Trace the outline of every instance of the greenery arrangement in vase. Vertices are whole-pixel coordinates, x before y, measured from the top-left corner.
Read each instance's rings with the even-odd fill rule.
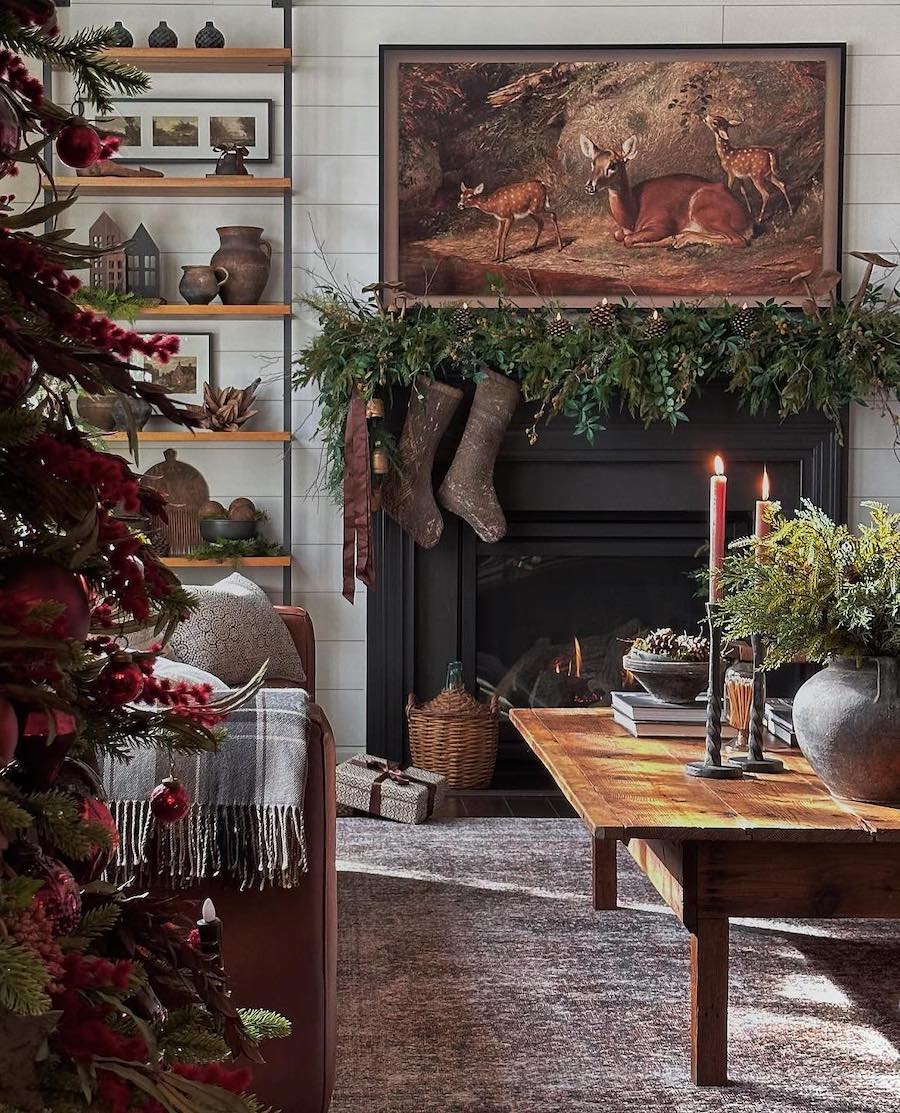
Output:
[[[799,659],[825,664],[825,668],[803,684],[794,700],[794,726],[801,749],[827,787],[838,797],[900,806],[900,691],[898,687],[898,658],[900,654],[900,517],[878,503],[864,503],[871,519],[855,533],[806,501],[793,518],[785,518],[777,507],[769,536],[735,542],[723,568],[724,597],[720,610],[726,636],[738,638],[761,633],[766,645],[766,669]]]

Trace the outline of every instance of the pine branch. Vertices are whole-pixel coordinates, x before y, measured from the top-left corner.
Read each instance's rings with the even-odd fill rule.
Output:
[[[240,1008],[238,1012],[247,1034],[257,1044],[270,1039],[287,1038],[291,1032],[291,1023],[286,1018],[279,1014],[269,1010],[258,1008]]]
[[[21,807],[7,794],[3,790],[4,782],[0,781],[0,832],[7,836],[12,836],[18,831],[26,829],[32,825],[33,821],[31,814]]]
[[[64,951],[85,951],[90,944],[110,931],[118,921],[122,912],[116,903],[107,903],[88,910],[83,916],[79,924],[73,933],[60,941]]]
[[[40,837],[66,855],[79,860],[88,858],[98,847],[109,849],[111,835],[100,823],[83,819],[79,802],[67,793],[52,789],[46,792],[28,794],[22,798],[22,802],[34,815]]]
[[[50,999],[44,992],[44,987],[50,980],[47,970],[32,951],[17,943],[0,939],[0,1007],[20,1015],[37,1015],[46,1011],[50,1006]]]
[[[134,67],[104,56],[100,52],[115,46],[115,36],[111,29],[83,28],[66,37],[50,37],[39,28],[23,27],[9,15],[0,15],[0,45],[15,53],[24,54],[39,62],[60,67],[70,72],[86,100],[93,104],[99,112],[112,111],[111,92],[126,97],[134,96],[149,89],[149,78]]]
[[[0,449],[15,448],[32,440],[43,430],[44,424],[42,415],[36,410],[24,408],[0,409]]]

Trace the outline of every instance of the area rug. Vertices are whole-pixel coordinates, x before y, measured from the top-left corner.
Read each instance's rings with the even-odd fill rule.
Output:
[[[870,921],[734,921],[731,932],[730,1023],[730,1086],[697,1090],[689,1081],[689,936],[620,848],[620,911],[594,913],[589,904],[589,839],[577,820],[455,819],[408,827],[362,818],[339,821],[339,1028],[334,1113],[669,1113],[682,1110],[694,1113],[883,1113],[900,1108],[900,926]]]

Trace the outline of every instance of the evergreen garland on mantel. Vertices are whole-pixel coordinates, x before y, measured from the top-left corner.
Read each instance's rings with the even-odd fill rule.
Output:
[[[810,409],[825,413],[839,425],[841,412],[851,401],[879,405],[900,426],[900,317],[896,291],[865,284],[852,300],[818,307],[808,301],[805,313],[770,302],[748,309],[729,304],[701,307],[679,304],[652,312],[626,303],[614,306],[612,315],[580,313],[562,316],[553,304],[525,311],[507,300],[492,309],[474,308],[461,325],[459,308],[417,306],[390,313],[339,288],[327,287],[303,301],[316,312],[322,330],[295,358],[294,386],[318,386],[319,431],[325,445],[325,487],[339,500],[343,473],[343,436],[347,409],[354,389],[367,399],[410,384],[418,377],[478,380],[488,367],[518,380],[526,400],[539,404],[530,438],[537,439],[539,423],[561,413],[574,421],[575,432],[593,441],[610,411],[625,411],[648,426],[659,421],[674,427],[685,420],[686,402],[712,380],[721,382],[751,414],[775,409],[783,418]],[[568,320],[570,328],[558,328],[558,320]]]

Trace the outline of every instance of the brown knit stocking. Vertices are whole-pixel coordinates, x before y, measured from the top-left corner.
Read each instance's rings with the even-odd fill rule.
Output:
[[[422,548],[430,548],[436,545],[443,531],[443,519],[435,501],[432,484],[432,468],[438,445],[462,397],[462,391],[443,383],[419,379],[413,386],[398,448],[400,459],[399,471],[392,472],[383,486],[383,508]]]
[[[486,378],[478,384],[463,436],[451,466],[438,492],[438,502],[467,521],[484,542],[496,542],[506,535],[507,528],[506,519],[497,499],[493,484],[494,464],[505,432],[520,399],[520,388],[509,378],[490,370]]]

